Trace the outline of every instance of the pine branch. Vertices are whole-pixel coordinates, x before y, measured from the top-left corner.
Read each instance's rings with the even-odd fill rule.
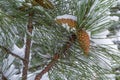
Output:
[[[25,61],[25,59],[24,59],[18,55],[16,55],[16,54],[12,52],[8,49],[5,47],[0,45],[0,47],[4,50],[9,54],[10,54],[15,57],[21,59],[19,60]]]
[[[40,80],[44,74],[50,70],[53,65],[54,67],[54,65],[57,61],[57,60],[61,58],[62,54],[56,53],[53,57],[52,61],[38,74],[36,75],[35,80]],[[64,47],[63,51],[61,52],[65,55],[66,55],[66,51],[70,48],[72,44],[76,39],[76,35],[74,34],[73,34],[69,37],[69,41],[67,42],[66,43],[63,47]]]
[[[44,63],[42,64],[36,65],[29,68],[29,72],[30,70],[31,72],[35,70],[39,69],[47,64],[48,63]]]
[[[25,61],[23,61],[24,66],[23,69],[22,76],[22,80],[27,80],[27,74],[29,61],[30,50],[31,44],[31,39],[30,35],[27,35],[26,43],[25,54],[25,58],[24,56]],[[33,26],[32,22],[33,12],[30,12],[29,15],[29,19],[27,28],[29,33],[32,34]]]

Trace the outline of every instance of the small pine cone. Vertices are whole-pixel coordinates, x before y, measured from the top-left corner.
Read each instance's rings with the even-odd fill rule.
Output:
[[[60,24],[69,24],[67,25],[71,28],[75,28],[77,26],[77,22],[71,19],[65,19],[61,18],[63,19],[57,19],[56,22]]]
[[[89,52],[90,42],[89,36],[87,32],[81,29],[77,31],[77,38],[81,48],[86,56],[87,55],[88,55]]]
[[[35,0],[36,2],[44,8],[49,9],[53,9],[54,7],[52,3],[48,0]],[[34,1],[34,3],[35,3],[35,2]]]

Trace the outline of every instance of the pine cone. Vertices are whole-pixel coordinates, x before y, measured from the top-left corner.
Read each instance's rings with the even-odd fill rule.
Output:
[[[57,19],[56,22],[60,24],[69,24],[67,25],[71,27],[69,28],[75,28],[77,26],[77,22],[71,19]]]
[[[52,3],[48,0],[35,0],[36,2],[44,8],[49,9],[53,9],[54,7]]]
[[[87,32],[81,29],[77,31],[77,38],[80,45],[80,47],[83,51],[85,55],[88,55],[89,52],[90,42],[89,36]]]

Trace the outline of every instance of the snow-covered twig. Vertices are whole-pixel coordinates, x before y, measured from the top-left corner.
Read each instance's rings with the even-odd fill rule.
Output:
[[[25,59],[24,59],[18,55],[12,52],[7,48],[3,46],[0,45],[0,49],[1,48],[7,52],[7,53],[13,55],[11,56],[16,56],[14,57],[21,59],[19,60],[25,61]]]

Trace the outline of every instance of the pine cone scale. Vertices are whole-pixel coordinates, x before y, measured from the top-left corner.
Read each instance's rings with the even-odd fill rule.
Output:
[[[89,36],[87,32],[83,30],[79,29],[81,30],[78,30],[77,34],[77,38],[81,48],[86,56],[87,55],[88,55],[89,52],[90,42]]]

